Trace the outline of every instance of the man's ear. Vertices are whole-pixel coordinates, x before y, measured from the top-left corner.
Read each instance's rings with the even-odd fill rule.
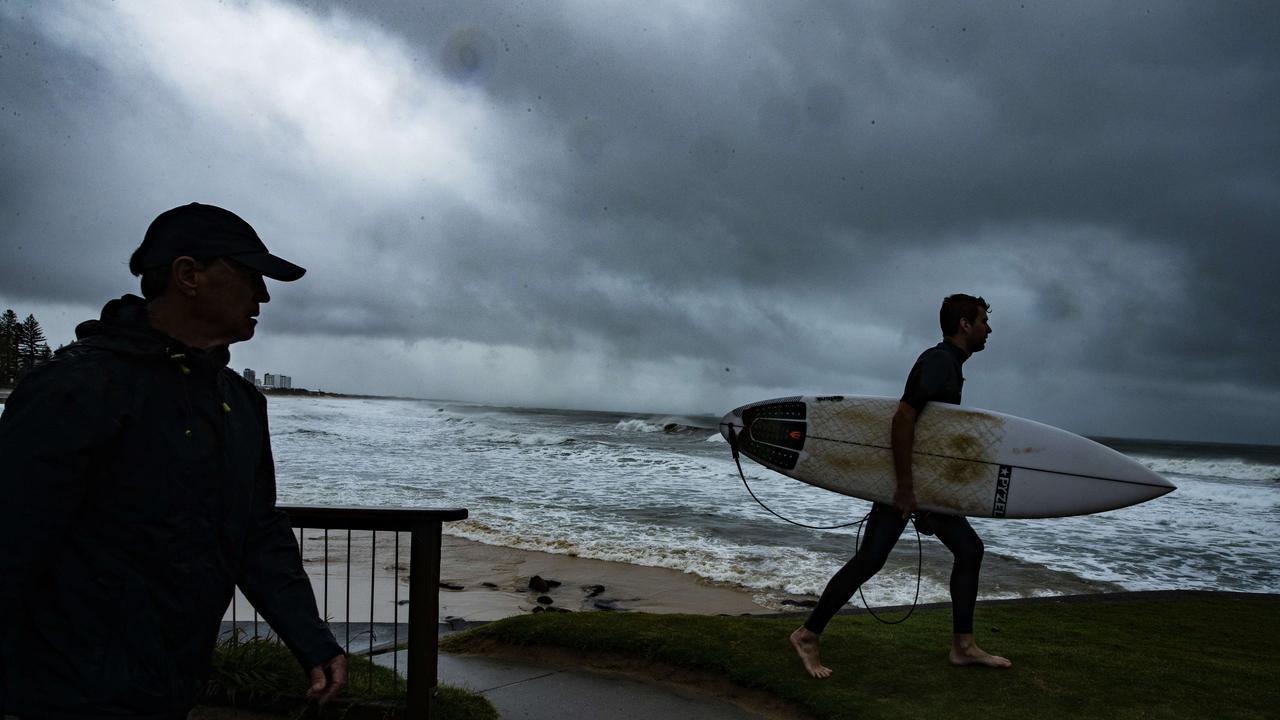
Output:
[[[193,257],[182,256],[175,259],[171,265],[170,285],[178,292],[186,296],[194,296],[200,284],[200,280],[197,274],[202,268]]]

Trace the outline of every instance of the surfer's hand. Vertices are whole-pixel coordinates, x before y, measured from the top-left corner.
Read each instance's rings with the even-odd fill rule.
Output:
[[[916,508],[916,499],[913,488],[899,488],[895,493],[894,500],[894,504],[898,509],[902,511],[902,516],[904,520],[909,518],[911,514]]]

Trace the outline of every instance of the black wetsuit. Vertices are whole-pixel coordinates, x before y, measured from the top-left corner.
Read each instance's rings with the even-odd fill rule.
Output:
[[[861,585],[881,569],[906,524],[901,511],[891,504],[875,503],[864,526],[862,544],[853,558],[833,576],[804,626],[816,634],[822,633],[830,619],[846,604]],[[950,592],[953,608],[953,633],[972,634],[980,566],[984,549],[982,541],[964,517],[929,512],[924,522],[955,556],[950,581]],[[961,366],[968,356],[963,350],[945,341],[922,353],[911,370],[901,400],[910,405],[920,414],[929,402],[960,404],[963,381]]]

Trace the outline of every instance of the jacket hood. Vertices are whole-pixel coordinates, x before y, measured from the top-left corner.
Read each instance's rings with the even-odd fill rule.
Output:
[[[103,308],[100,319],[82,322],[76,328],[76,334],[79,344],[136,356],[152,356],[158,359],[171,357],[175,352],[205,357],[214,367],[225,367],[230,358],[229,349],[224,346],[205,351],[195,350],[151,327],[147,321],[146,300],[131,294],[127,294],[120,298],[109,301]]]

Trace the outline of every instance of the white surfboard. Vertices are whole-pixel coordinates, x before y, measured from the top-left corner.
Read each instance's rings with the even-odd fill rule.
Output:
[[[1175,489],[1174,485],[1142,464],[1114,450],[1073,433],[1019,417],[948,404],[930,403],[917,419],[912,469],[919,508],[974,517],[1035,518],[1081,515],[1124,507],[1159,497]],[[731,411],[721,420],[720,431],[742,454],[771,469],[809,484],[867,500],[892,503],[896,485],[890,442],[891,420],[898,406],[898,399],[861,396],[787,397],[750,404]]]

